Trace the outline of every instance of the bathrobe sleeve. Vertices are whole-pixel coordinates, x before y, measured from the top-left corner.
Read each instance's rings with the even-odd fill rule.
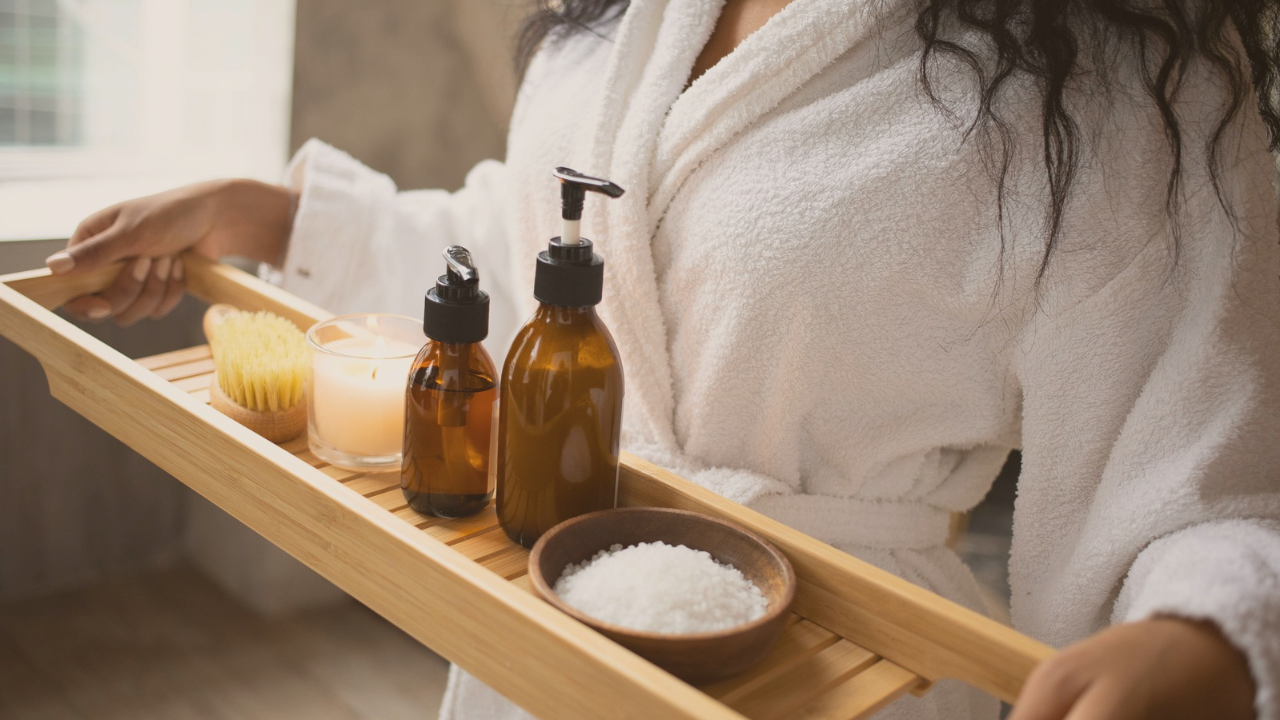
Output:
[[[398,191],[392,179],[367,167],[345,153],[313,138],[301,147],[286,170],[285,184],[298,194],[298,204],[288,250],[281,267],[283,288],[335,313],[380,311],[421,317],[424,294],[444,271],[443,248],[457,243],[471,250],[479,268],[484,289],[490,294],[492,335],[505,338],[505,327],[514,312],[506,271],[506,166],[490,159],[472,168],[462,189],[452,193],[441,190]]]
[[[1011,568],[1014,621],[1020,628],[1059,646],[1079,640],[1110,622],[1136,621],[1159,615],[1211,620],[1247,658],[1258,687],[1256,704],[1260,720],[1280,719],[1280,382],[1280,251],[1270,156],[1258,122],[1238,138],[1228,138],[1226,147],[1239,151],[1224,163],[1222,191],[1237,217],[1225,214],[1207,177],[1196,175],[1200,158],[1186,160],[1182,222],[1175,232],[1148,177],[1168,169],[1143,164],[1139,142],[1115,156],[1111,173],[1072,200],[1092,210],[1070,230],[1069,250],[1054,257],[1062,274],[1046,278],[1045,301],[1023,333],[1013,360],[1023,400],[1023,470],[1016,507]],[[1090,273],[1088,292],[1063,291],[1063,287]]]

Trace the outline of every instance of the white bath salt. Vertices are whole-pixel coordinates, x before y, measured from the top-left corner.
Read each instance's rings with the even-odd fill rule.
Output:
[[[556,594],[575,609],[608,623],[635,630],[667,634],[685,634],[715,631],[747,623],[764,615],[769,603],[759,588],[733,566],[719,563],[708,552],[655,542],[639,544],[625,548],[617,544],[581,564],[567,566],[553,588]]]

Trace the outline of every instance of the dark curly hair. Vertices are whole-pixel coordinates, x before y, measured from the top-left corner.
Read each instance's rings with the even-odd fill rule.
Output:
[[[1023,74],[1036,82],[1041,97],[1042,157],[1049,188],[1045,226],[1047,236],[1037,279],[1043,277],[1056,247],[1078,162],[1080,131],[1066,105],[1068,84],[1081,73],[1081,54],[1115,39],[1134,51],[1145,92],[1162,118],[1172,160],[1165,202],[1172,218],[1178,203],[1184,146],[1182,128],[1174,108],[1182,83],[1194,61],[1207,61],[1222,79],[1227,101],[1206,149],[1210,177],[1223,209],[1234,219],[1220,189],[1220,145],[1233,121],[1254,103],[1269,130],[1271,150],[1280,149],[1280,104],[1277,97],[1280,60],[1280,0],[918,0],[915,30],[923,44],[918,77],[925,94],[944,112],[949,111],[934,93],[931,82],[932,68],[944,55],[968,65],[978,80],[977,114],[969,131],[980,133],[995,177],[1002,242],[1006,185],[1013,145],[1013,132],[998,111],[998,100],[1011,79]],[[627,0],[539,0],[537,9],[525,20],[518,38],[516,63],[522,72],[539,46],[577,32],[591,32],[625,12]],[[961,30],[982,40],[984,47],[959,40]],[[1231,30],[1239,37],[1240,54]],[[1252,87],[1255,103],[1248,102]]]

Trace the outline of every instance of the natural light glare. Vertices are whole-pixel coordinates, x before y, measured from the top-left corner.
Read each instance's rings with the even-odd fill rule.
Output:
[[[74,218],[127,196],[205,178],[233,175],[276,180],[287,158],[292,65],[294,0],[0,0],[0,214],[6,217],[0,239],[54,234]]]

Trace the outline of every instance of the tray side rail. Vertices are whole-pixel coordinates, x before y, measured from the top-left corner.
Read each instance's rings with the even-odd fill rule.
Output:
[[[319,472],[280,447],[233,422],[48,310],[77,295],[102,289],[113,280],[120,267],[65,279],[37,271],[0,278],[0,333],[40,360],[56,397],[433,649],[540,717],[594,720],[604,715],[620,719],[743,720],[742,716],[573,620]],[[258,280],[237,271],[212,273],[213,263],[197,261],[188,266],[191,286],[213,301],[229,300],[249,307]],[[280,301],[262,288],[258,302],[267,308]],[[312,310],[300,303],[291,316],[303,320]]]
[[[224,302],[244,310],[266,310],[289,319],[305,332],[310,326],[334,315],[236,268],[210,260],[194,253],[185,253],[183,257],[188,292],[209,303]],[[54,310],[75,297],[98,292],[108,287],[124,267],[124,263],[116,263],[86,273],[64,276],[53,276],[45,268],[3,276],[0,282],[47,310]]]

